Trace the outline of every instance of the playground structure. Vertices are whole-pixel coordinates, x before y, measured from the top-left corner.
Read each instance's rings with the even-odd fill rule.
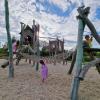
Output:
[[[76,73],[74,77],[71,91],[71,100],[78,100],[78,91],[80,80],[83,80],[85,76],[85,75],[91,66],[95,66],[96,64],[96,67],[99,73],[100,73],[100,58],[95,58],[90,62],[82,67],[83,51],[82,42],[83,38],[83,34],[85,26],[86,25],[88,26],[91,31],[91,32],[93,36],[97,41],[100,45],[100,38],[96,31],[96,30],[90,20],[87,18],[89,13],[90,8],[89,7],[85,8],[83,7],[79,7],[78,10],[79,16],[77,16],[77,17],[79,21],[78,37],[77,48],[77,49],[73,54],[72,62],[71,67],[71,71],[68,72],[71,73],[74,66],[74,63],[76,68]],[[21,31],[21,40],[20,47],[18,51],[16,63],[18,66],[18,64],[22,57],[27,58],[32,60],[32,61],[37,63],[37,67],[38,66],[39,60],[40,59],[42,58],[39,56],[39,25],[37,26],[34,24],[33,25],[32,29],[34,30],[32,30],[28,27],[30,26],[25,26],[22,22],[21,26],[22,25]],[[9,65],[9,77],[13,77],[14,76],[13,61],[12,52],[11,48],[12,50],[11,44],[9,44],[9,61],[5,64]],[[60,54],[57,55],[55,51],[55,56],[51,57],[51,59],[60,58],[67,58],[68,56],[68,54],[64,53],[64,52]],[[96,51],[100,51],[100,49],[84,49],[84,51],[89,51],[87,50],[94,51],[92,50]],[[28,33],[27,32],[27,29],[30,30],[30,34]],[[9,33],[9,29],[8,28],[10,27],[7,27],[7,32]],[[22,33],[25,33],[23,32],[27,33],[28,34],[23,35]],[[27,43],[25,39],[28,39],[26,38],[27,36],[29,40],[27,40]],[[34,35],[29,35],[32,33],[36,34]],[[8,37],[9,43],[10,41],[11,42]],[[9,19],[6,16],[7,20]],[[9,22],[7,25],[9,26]],[[41,59],[45,59],[47,58],[43,58]],[[8,33],[8,36],[9,38],[9,34]],[[72,54],[72,53],[73,52],[69,53]],[[34,37],[32,38],[29,37]],[[10,51],[11,49],[11,53]],[[34,23],[34,20],[33,22]]]
[[[64,63],[65,57],[66,56],[67,56],[64,52],[64,40],[65,39],[61,40],[57,38],[52,38],[56,40],[52,40],[54,41],[49,40],[49,44],[50,45],[46,46],[46,50],[47,48],[49,52],[49,57],[40,57],[39,50],[39,38],[42,38],[40,37],[39,36],[39,30],[40,26],[39,28],[40,25],[35,25],[35,20],[33,20],[33,24],[31,29],[28,25],[25,25],[25,24],[21,22],[21,31],[20,33],[21,37],[20,42],[21,40],[21,44],[17,54],[17,59],[16,63],[18,66],[18,64],[21,59],[21,57],[23,57],[29,59],[29,63],[31,63],[31,59],[34,63],[39,61],[39,58],[45,60],[47,61],[45,62],[48,62],[56,64],[56,62],[63,61]],[[27,52],[27,53],[25,52],[26,50]]]
[[[47,47],[48,47],[49,55],[48,57],[41,57],[39,53],[40,52],[39,49],[39,30],[40,26],[38,25],[39,24],[35,25],[35,20],[33,20],[33,22],[32,29],[30,26],[26,25],[25,24],[21,22],[21,32],[19,33],[21,36],[20,41],[20,45],[18,49],[16,54],[16,58],[13,58],[14,60],[16,59],[16,65],[18,65],[20,60],[22,59],[20,58],[25,58],[27,62],[27,59],[29,59],[29,63],[31,63],[32,60],[34,65],[37,61],[37,64],[41,58],[42,59],[47,63],[52,63],[56,64],[56,62],[60,62],[62,61],[64,62],[66,56],[67,56],[65,52],[64,54],[64,40],[65,39],[61,40],[57,38],[52,38],[56,40],[51,41],[50,39],[49,44]],[[9,65],[9,61],[8,61],[1,66],[4,68],[8,65]]]
[[[64,41],[62,41],[57,38],[57,39],[53,41],[49,41],[49,45],[44,47],[44,48],[48,50],[49,54],[49,56],[45,57],[40,56],[40,54],[38,57],[39,51],[38,53],[36,48],[40,48],[39,47],[39,45],[34,44],[37,43],[36,41],[35,43],[30,45],[31,44],[25,45],[24,44],[20,47],[22,48],[19,48],[17,55],[18,59],[17,57],[17,61],[16,64],[18,65],[19,60],[20,62],[21,57],[23,57],[29,59],[29,63],[31,63],[31,59],[34,63],[35,62],[39,61],[39,59],[43,59],[46,63],[52,63],[57,64],[55,63],[61,61],[59,60],[63,61],[64,59],[63,54],[64,56]],[[33,41],[35,41],[34,38]],[[33,45],[33,49],[32,47]],[[38,47],[36,47],[37,45]]]
[[[89,10],[90,12],[90,7],[86,7],[85,9],[85,6],[81,6],[83,7],[79,7],[78,10],[79,16],[78,14],[77,18],[79,21],[78,36],[77,44],[77,48],[73,54],[72,64],[70,69],[69,72],[70,74],[73,68],[75,62],[75,64],[76,70],[72,84],[71,95],[71,100],[78,100],[78,90],[80,82],[81,79],[82,81],[86,73],[90,67],[96,65],[98,71],[100,74],[100,58],[93,59],[93,61],[89,62],[89,63],[82,67],[83,53],[83,41],[82,43],[83,38],[83,34],[85,26],[86,25],[88,26],[91,32],[93,37],[96,39],[99,44],[100,44],[100,38],[98,34],[97,33],[95,28],[91,22],[88,18]],[[90,49],[85,50],[87,51]],[[100,49],[99,50],[100,52]]]
[[[27,58],[25,59],[29,59],[30,64],[32,59],[33,63],[34,61],[34,65],[36,61],[37,62],[37,66],[36,68],[38,71],[39,59],[42,59],[40,58],[39,49],[39,28],[40,28],[39,24],[35,25],[35,20],[33,20],[33,25],[31,29],[28,25],[25,25],[25,24],[21,22],[21,29],[20,36],[21,34],[20,39],[20,45],[17,51],[17,55],[16,58],[13,58],[12,46],[10,34],[9,35],[8,33],[10,33],[9,30],[9,13],[8,2],[9,1],[5,0],[5,9],[6,9],[5,13],[6,13],[5,15],[7,27],[8,41],[9,53],[10,60],[6,61],[5,63],[0,66],[3,68],[4,68],[9,65],[9,77],[13,77],[14,75],[14,73],[13,60],[18,59],[16,60],[16,64],[17,66],[22,57]],[[52,43],[54,47],[55,46],[53,49],[53,52],[55,52],[55,55],[49,57],[43,58],[45,57],[41,58],[47,61],[52,62],[53,62],[55,65],[58,60],[58,62],[61,61],[65,62],[65,59],[69,57],[69,53],[68,56],[65,52],[64,54],[64,38],[63,41],[61,41],[57,38],[58,39],[54,42],[55,41],[49,41],[50,45],[49,44],[50,48],[50,51],[52,51]],[[58,54],[56,54],[60,51],[62,53]],[[27,54],[26,52],[27,50]]]

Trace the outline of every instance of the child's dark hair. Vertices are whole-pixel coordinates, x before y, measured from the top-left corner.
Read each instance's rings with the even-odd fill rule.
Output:
[[[19,46],[19,42],[20,44],[19,40],[17,40],[16,45]]]
[[[44,61],[42,60],[40,60],[40,64],[45,65]]]
[[[85,35],[85,39],[90,37],[89,36],[89,35]]]

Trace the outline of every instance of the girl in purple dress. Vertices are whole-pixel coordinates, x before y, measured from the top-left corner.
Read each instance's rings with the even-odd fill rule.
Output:
[[[40,60],[40,64],[43,66],[41,66],[41,70],[42,82],[44,82],[45,81],[48,75],[48,69],[43,60]]]
[[[16,52],[16,48],[17,49],[16,45],[16,41],[12,44],[13,54],[17,53]]]

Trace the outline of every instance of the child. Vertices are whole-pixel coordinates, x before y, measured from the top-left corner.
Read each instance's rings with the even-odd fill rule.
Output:
[[[48,75],[48,69],[43,60],[40,60],[40,64],[43,66],[41,66],[41,70],[42,82],[44,82],[45,81]]]
[[[85,41],[83,43],[83,48],[91,48],[92,46],[93,37],[91,35],[91,37],[88,35],[85,36]],[[91,60],[95,59],[94,58],[93,54],[94,56],[93,52],[87,51],[87,52],[89,55]]]
[[[91,37],[88,35],[85,36],[85,41],[83,43],[83,47],[86,48],[91,48],[92,47],[92,43],[93,37],[91,35]]]
[[[16,48],[17,50],[16,45],[16,40],[15,40],[12,45],[13,53],[14,54],[16,54]]]

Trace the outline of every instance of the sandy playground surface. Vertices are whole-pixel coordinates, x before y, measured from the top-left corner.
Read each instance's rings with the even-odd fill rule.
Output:
[[[7,68],[4,69],[0,68],[0,100],[70,100],[70,92],[72,77],[74,75],[69,75],[67,74],[70,64],[69,62],[67,65],[58,64],[55,66],[52,64],[48,64],[49,74],[48,78],[45,83],[42,83],[41,81],[40,72],[40,68],[38,72],[35,71],[35,67],[32,67],[32,64],[27,64],[29,63],[24,61],[26,60],[21,60],[20,64],[17,66],[14,65],[14,70],[15,75],[13,79],[8,79],[8,68]],[[79,100],[100,100],[100,76],[96,70],[95,67],[93,68],[91,68],[86,76],[84,81],[81,82],[79,90]],[[0,59],[0,65],[5,61],[2,59]]]

